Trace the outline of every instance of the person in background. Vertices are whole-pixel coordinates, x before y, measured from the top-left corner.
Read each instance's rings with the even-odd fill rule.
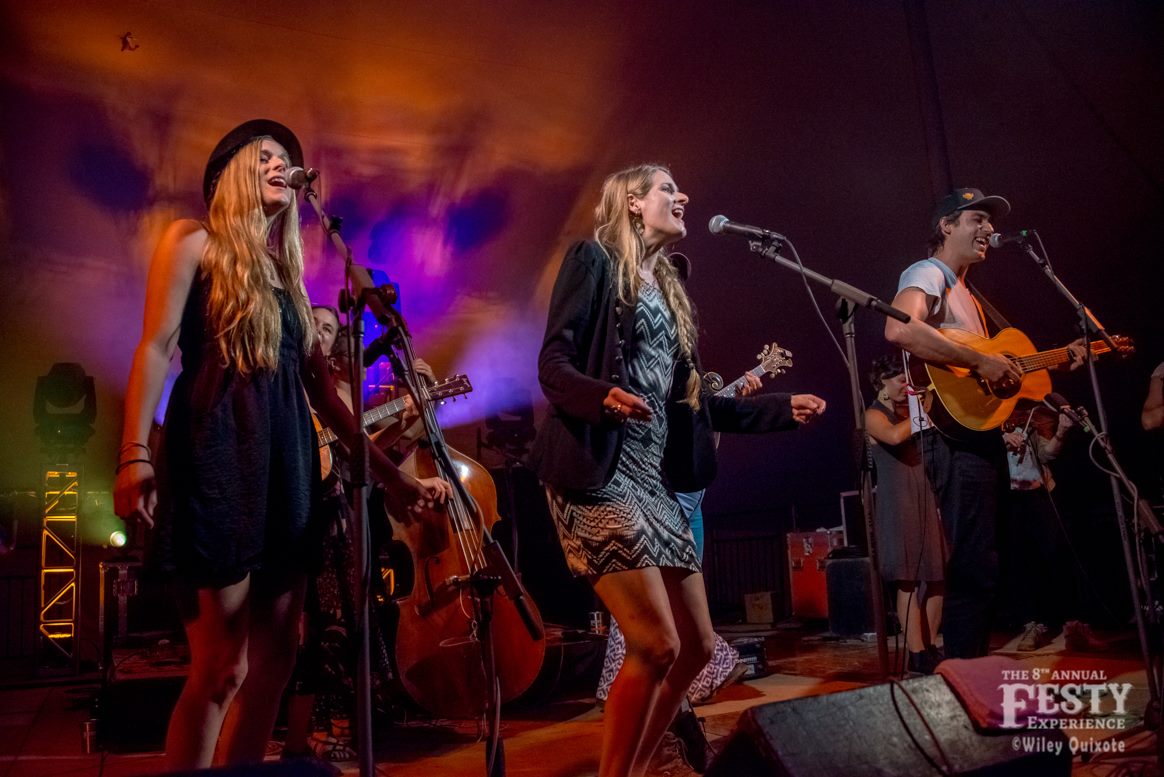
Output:
[[[1054,414],[1043,406],[1020,403],[1003,427],[1003,438],[1007,452],[1010,486],[999,530],[1003,577],[1002,596],[1008,616],[1024,626],[1015,648],[1021,652],[1034,651],[1048,644],[1061,628],[1072,649],[1087,649],[1093,638],[1085,623],[1067,618],[1079,605],[1075,581],[1068,578],[1067,572],[1071,565],[1068,536],[1051,494],[1056,485],[1049,464],[1062,453],[1064,442],[1075,423],[1065,413]]]
[[[350,660],[352,648],[348,635],[355,616],[354,581],[355,559],[352,551],[350,506],[345,486],[346,460],[328,449],[332,463],[331,471],[324,481],[324,493],[317,507],[322,525],[321,562],[316,572],[309,578],[300,635],[299,652],[287,695],[287,730],[281,755],[283,759],[318,757],[329,762],[352,760],[357,756],[351,745],[351,717],[354,706]],[[334,357],[341,330],[338,310],[331,305],[312,305],[312,317],[321,352],[328,362],[337,394],[347,404],[351,401],[341,387]],[[316,725],[316,715],[327,721],[326,731]]]
[[[1160,430],[1164,425],[1164,361],[1155,368],[1150,377],[1148,393],[1141,414],[1141,422],[1145,431]]]
[[[920,447],[929,444],[934,431],[927,429],[915,432],[920,422],[910,416],[907,379],[900,354],[882,356],[874,362],[869,379],[878,397],[865,411],[866,430],[872,442],[872,453],[877,479],[876,536],[880,574],[895,590],[897,617],[904,633],[908,656],[906,667],[910,672],[930,675],[945,655],[937,645],[944,595],[944,570],[948,555],[946,541],[933,488],[925,472]]]

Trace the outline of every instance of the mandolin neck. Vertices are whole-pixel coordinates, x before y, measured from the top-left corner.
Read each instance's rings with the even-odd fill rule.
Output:
[[[716,396],[720,396],[730,398],[735,397],[743,386],[745,382],[747,373],[761,378],[766,371],[762,363],[751,369],[746,373],[728,385],[716,392]]]

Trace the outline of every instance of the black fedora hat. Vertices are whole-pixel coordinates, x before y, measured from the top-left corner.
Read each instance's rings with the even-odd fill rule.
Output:
[[[253,119],[237,126],[222,138],[211,153],[205,169],[203,184],[204,199],[208,205],[213,195],[219,177],[232,158],[246,145],[258,137],[269,136],[286,148],[292,166],[303,167],[303,155],[301,145],[293,132],[283,124],[269,119]]]
[[[974,188],[959,188],[942,198],[935,207],[931,220],[931,228],[936,229],[941,219],[959,211],[971,209],[987,212],[993,220],[1006,215],[1010,212],[1011,206],[1005,198],[995,195],[984,195],[981,190]]]

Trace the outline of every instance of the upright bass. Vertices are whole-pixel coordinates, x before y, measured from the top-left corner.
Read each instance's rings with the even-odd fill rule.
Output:
[[[485,468],[471,458],[447,446],[429,401],[420,401],[428,438],[400,465],[402,470],[418,478],[440,476],[453,485],[453,495],[444,506],[408,515],[389,515],[395,539],[407,546],[412,557],[413,581],[409,594],[398,600],[399,618],[395,647],[395,660],[399,679],[412,699],[435,715],[452,718],[475,718],[489,711],[494,701],[507,702],[524,692],[534,681],[544,660],[545,644],[540,613],[523,590],[489,531],[498,520],[496,486]],[[490,689],[489,675],[496,677],[496,688]]]

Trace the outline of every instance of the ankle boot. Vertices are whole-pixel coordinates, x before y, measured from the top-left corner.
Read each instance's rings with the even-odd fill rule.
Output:
[[[700,721],[692,709],[684,705],[668,729],[678,738],[682,748],[684,758],[693,770],[701,774],[706,770],[711,756],[711,747],[706,738]]]

